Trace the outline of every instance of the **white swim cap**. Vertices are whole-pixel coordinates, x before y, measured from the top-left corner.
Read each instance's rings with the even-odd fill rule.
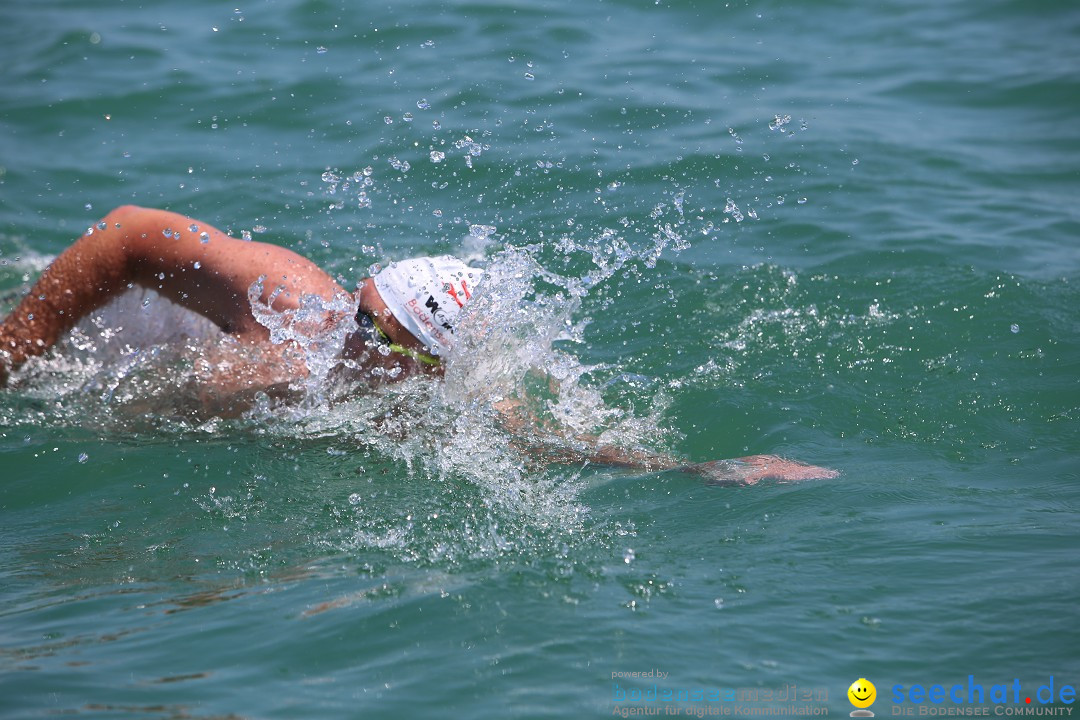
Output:
[[[433,355],[444,356],[453,345],[453,325],[463,306],[471,297],[476,285],[484,275],[483,270],[471,267],[451,256],[416,258],[392,263],[374,277],[375,287],[393,315],[410,333],[427,346]]]

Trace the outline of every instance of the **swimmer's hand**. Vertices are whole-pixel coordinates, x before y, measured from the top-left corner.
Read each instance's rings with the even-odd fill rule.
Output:
[[[770,455],[758,455],[746,457],[685,465],[673,469],[679,472],[684,472],[702,476],[708,485],[725,486],[744,486],[753,485],[764,479],[772,479],[785,482],[820,479],[832,479],[839,476],[839,472],[835,470],[802,463]]]

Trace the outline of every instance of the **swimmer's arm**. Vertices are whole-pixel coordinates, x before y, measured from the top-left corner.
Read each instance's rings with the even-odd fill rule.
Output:
[[[586,435],[568,436],[532,415],[523,403],[515,399],[507,399],[497,404],[504,426],[518,437],[516,444],[542,463],[570,465],[589,464],[650,472],[671,471],[701,476],[709,485],[751,485],[763,479],[786,481],[835,478],[839,475],[835,470],[806,464],[772,455],[757,455],[699,463],[687,463],[669,455],[639,450],[629,450],[600,442],[597,437]]]
[[[697,463],[687,463],[670,456],[636,450],[627,450],[609,445],[594,444],[578,450],[562,447],[541,449],[540,453],[545,461],[571,465],[585,463],[603,466],[650,472],[671,471],[700,476],[710,485],[725,486],[752,485],[763,479],[771,479],[787,482],[816,479],[830,479],[839,476],[836,470],[810,465],[772,455],[759,455]],[[579,442],[591,440],[588,438],[578,438]]]
[[[29,357],[42,354],[83,317],[133,285],[154,290],[173,301],[210,319],[225,331],[255,341],[268,340],[267,330],[254,321],[247,296],[248,288],[261,276],[265,276],[263,303],[279,286],[284,290],[274,296],[273,308],[280,310],[296,307],[300,294],[316,294],[328,299],[345,291],[314,263],[287,249],[268,244],[238,240],[198,220],[167,211],[127,206],[115,209],[56,258],[27,295],[0,326],[0,386],[5,382],[7,372],[22,365]]]
[[[598,446],[588,457],[589,462],[609,466],[644,470],[650,472],[668,470],[700,476],[705,479],[706,484],[722,486],[751,485],[763,479],[771,479],[786,482],[816,479],[829,479],[837,477],[840,473],[831,469],[807,464],[772,455],[759,455],[697,463],[686,463],[669,456],[632,451],[626,451],[610,446]]]

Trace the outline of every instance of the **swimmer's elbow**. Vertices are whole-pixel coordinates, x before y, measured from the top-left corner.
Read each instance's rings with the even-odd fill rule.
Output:
[[[108,215],[108,217],[128,218],[137,213],[143,213],[148,211],[148,209],[132,204],[126,204],[115,207]]]

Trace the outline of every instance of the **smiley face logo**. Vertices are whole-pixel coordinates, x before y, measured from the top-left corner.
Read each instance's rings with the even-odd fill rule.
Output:
[[[876,698],[876,688],[872,683],[864,678],[861,678],[852,683],[848,690],[848,697],[853,706],[857,708],[864,709],[872,705]]]

